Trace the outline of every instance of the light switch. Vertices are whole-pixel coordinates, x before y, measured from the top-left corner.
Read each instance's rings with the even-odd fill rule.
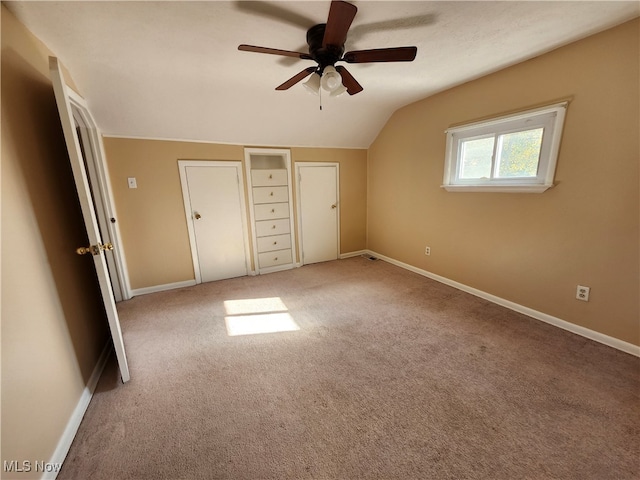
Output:
[[[137,188],[137,182],[135,177],[128,177],[128,185],[130,189],[134,189]]]

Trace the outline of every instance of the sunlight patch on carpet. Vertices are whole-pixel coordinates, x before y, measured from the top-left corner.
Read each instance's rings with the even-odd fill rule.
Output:
[[[263,313],[288,311],[288,309],[280,297],[269,297],[265,298],[246,299],[236,300],[228,300],[224,301],[224,305],[227,315],[245,315]]]
[[[301,329],[289,313],[276,313],[274,314],[267,314],[243,316],[225,317],[228,336],[233,336],[294,331]]]
[[[259,298],[253,299],[231,300],[224,301],[225,310],[227,314],[225,320],[228,336],[234,336],[293,331],[301,330],[299,326],[287,311],[288,309],[280,297],[272,297],[268,298]]]

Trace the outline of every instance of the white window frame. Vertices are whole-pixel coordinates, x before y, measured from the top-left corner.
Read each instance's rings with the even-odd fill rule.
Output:
[[[558,153],[568,101],[556,104],[478,122],[471,123],[448,129],[445,133],[447,138],[443,188],[451,192],[494,192],[517,193],[542,193],[553,186]],[[467,140],[527,130],[531,130],[537,128],[544,128],[537,174],[535,177],[488,178],[473,179],[460,178],[462,142]]]

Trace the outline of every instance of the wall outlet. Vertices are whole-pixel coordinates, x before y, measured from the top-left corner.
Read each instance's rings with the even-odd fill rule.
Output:
[[[583,301],[589,301],[590,287],[578,285],[577,288],[576,295],[576,299]]]
[[[427,246],[425,248],[425,255],[428,256],[430,255],[431,251],[430,252],[430,248],[431,247]]]
[[[135,177],[128,177],[128,186],[130,189],[134,189],[137,188],[137,182]]]

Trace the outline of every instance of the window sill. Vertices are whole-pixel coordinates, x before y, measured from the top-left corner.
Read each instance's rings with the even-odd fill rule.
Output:
[[[553,184],[537,185],[525,184],[523,185],[513,184],[507,185],[442,185],[441,187],[450,192],[483,192],[516,193],[542,193],[553,186]]]

